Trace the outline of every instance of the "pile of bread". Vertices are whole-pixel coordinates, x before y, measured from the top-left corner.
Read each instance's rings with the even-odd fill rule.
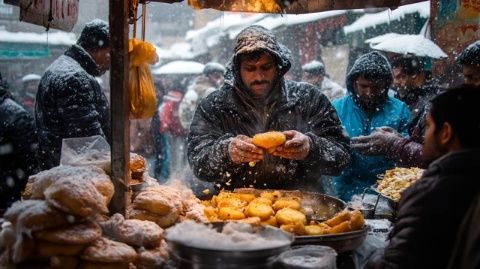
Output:
[[[222,191],[210,200],[203,202],[205,206],[205,212],[210,222],[229,221],[239,221],[249,223],[253,225],[268,225],[279,227],[284,230],[299,235],[317,235],[341,233],[351,231],[362,229],[365,223],[362,213],[358,210],[350,211],[342,211],[332,218],[323,222],[318,222],[313,220],[307,221],[308,210],[302,207],[302,198],[294,195],[286,195],[279,191],[266,191],[262,192],[258,195],[254,193],[239,193]]]
[[[6,221],[2,225],[0,236],[1,264],[16,264],[21,267],[27,267],[31,264],[47,264],[52,268],[161,268],[168,255],[163,237],[163,229],[153,222],[141,220],[126,220],[119,214],[107,218],[108,206],[114,192],[114,188],[110,178],[102,169],[94,166],[73,167],[69,166],[60,166],[40,173],[32,177],[26,194],[30,199],[16,202],[3,214]]]

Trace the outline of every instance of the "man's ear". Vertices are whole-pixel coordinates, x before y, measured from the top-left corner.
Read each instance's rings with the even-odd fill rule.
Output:
[[[455,138],[451,124],[447,122],[444,122],[440,131],[439,136],[439,142],[443,145],[447,145],[453,143],[454,138]]]

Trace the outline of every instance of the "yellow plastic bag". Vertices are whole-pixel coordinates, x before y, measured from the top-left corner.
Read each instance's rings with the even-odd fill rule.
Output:
[[[150,71],[149,64],[153,64],[158,61],[158,58],[155,47],[151,43],[142,41],[134,38],[129,41],[130,65],[130,69],[129,74],[130,78],[129,82],[130,98],[130,118],[134,119],[147,118],[152,117],[156,110],[157,102],[154,84],[151,72]]]

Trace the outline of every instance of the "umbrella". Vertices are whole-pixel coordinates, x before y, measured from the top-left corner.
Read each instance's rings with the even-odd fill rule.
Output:
[[[152,74],[156,75],[173,74],[199,74],[203,73],[204,65],[198,62],[192,61],[172,61],[152,71]]]
[[[400,54],[412,54],[419,57],[442,58],[448,57],[446,53],[442,51],[440,47],[430,40],[426,38],[422,35],[400,35],[384,41],[372,46],[373,49],[382,51],[395,53]]]

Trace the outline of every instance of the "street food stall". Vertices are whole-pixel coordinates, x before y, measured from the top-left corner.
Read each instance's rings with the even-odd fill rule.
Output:
[[[348,256],[364,242],[370,230],[363,205],[347,205],[344,201],[325,194],[295,190],[264,190],[247,188],[221,192],[201,201],[183,184],[160,185],[146,173],[146,159],[130,152],[130,128],[128,120],[131,116],[130,66],[130,24],[134,25],[133,30],[135,38],[137,9],[142,8],[143,20],[147,13],[147,2],[131,0],[110,0],[109,13],[111,41],[111,110],[112,138],[109,152],[92,150],[86,151],[60,166],[32,176],[23,194],[24,200],[13,205],[3,216],[7,221],[2,225],[0,250],[4,251],[0,261],[14,268],[26,268],[38,263],[53,268],[275,268],[276,258],[293,245],[319,245],[331,247],[331,249],[307,249],[315,253],[324,253],[330,259],[338,254],[336,261],[337,268],[356,268],[355,262],[347,262],[339,258]],[[352,1],[214,1],[202,1],[188,0],[189,5],[196,9],[209,8],[232,11],[278,13],[308,13],[339,9],[351,9],[369,7],[392,7],[417,1],[396,1],[374,0],[364,2]],[[422,171],[414,168],[387,171],[382,179],[371,189],[393,204],[398,202],[402,191],[418,178]],[[155,70],[153,74],[169,74],[169,68],[180,62],[173,62]],[[204,65],[189,61],[189,67],[199,72]],[[282,259],[284,268],[300,268],[298,263],[287,267],[288,262],[295,259]],[[151,2],[178,2],[165,0]],[[298,254],[299,259],[307,257]]]

